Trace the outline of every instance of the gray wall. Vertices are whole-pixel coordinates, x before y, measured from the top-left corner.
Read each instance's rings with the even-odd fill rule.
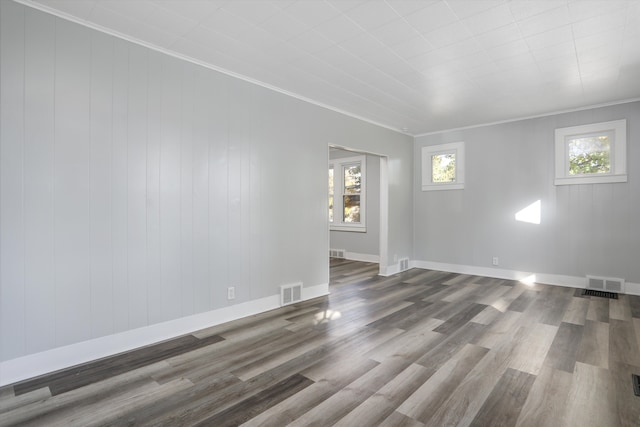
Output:
[[[327,196],[327,145],[346,145],[390,155],[390,253],[411,253],[412,149],[410,137],[380,128],[4,0],[0,4],[0,359],[5,360],[276,294],[279,285],[299,281],[308,286],[328,283]],[[227,302],[225,288],[236,285],[236,300]]]
[[[379,255],[380,223],[380,159],[378,156],[366,154],[366,232],[350,232],[330,230],[330,248],[339,249],[345,249],[346,251],[377,256]],[[329,153],[329,159],[335,159],[356,156],[362,154],[338,149],[331,149]]]
[[[497,125],[440,133],[416,138],[414,146],[414,198],[415,260],[490,267],[492,256],[498,256],[503,269],[583,277],[587,274],[620,277],[635,283],[640,282],[640,181],[637,167],[640,163],[640,102],[631,103]],[[615,119],[628,119],[628,163],[629,183],[554,186],[554,128],[606,121]],[[461,190],[423,192],[420,188],[420,151],[423,146],[464,140],[466,153],[466,188]],[[542,205],[540,225],[515,222],[514,213],[539,199]]]

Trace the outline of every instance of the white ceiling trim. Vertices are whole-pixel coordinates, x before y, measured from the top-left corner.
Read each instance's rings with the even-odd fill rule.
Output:
[[[581,111],[617,105],[640,101],[640,97],[639,97],[622,100],[597,104],[581,107],[550,112],[537,115],[527,116],[499,121],[484,123],[473,125],[430,132],[422,133],[413,135],[414,138],[445,133],[455,131],[465,130],[515,122],[526,120],[539,118]]]
[[[204,67],[247,82],[317,106],[364,122],[396,132],[413,137],[414,135],[408,132],[358,115],[317,101],[249,77],[196,59],[155,45],[87,21],[68,14],[39,3],[35,3],[30,0],[12,0],[23,5],[55,16],[60,18],[101,32],[173,57]]]

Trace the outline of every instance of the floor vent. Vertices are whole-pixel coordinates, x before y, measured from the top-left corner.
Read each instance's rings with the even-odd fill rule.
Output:
[[[399,269],[400,272],[404,271],[409,269],[409,258],[403,258],[398,261]]]
[[[640,396],[640,376],[636,375],[637,374],[632,374],[632,378],[634,393],[636,396]]]
[[[284,285],[280,286],[281,306],[289,305],[302,300],[302,283],[300,282],[298,283]]]
[[[584,289],[582,295],[600,297],[612,299],[618,299],[618,294],[616,293],[611,292],[601,291],[590,289]]]
[[[345,258],[345,250],[343,249],[330,249],[329,252],[329,256],[333,258]]]
[[[616,278],[612,278],[593,276],[587,276],[587,289],[592,289],[605,291],[619,293],[624,293],[624,279]]]

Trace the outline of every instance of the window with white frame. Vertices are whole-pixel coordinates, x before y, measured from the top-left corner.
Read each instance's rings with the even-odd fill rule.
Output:
[[[329,171],[329,214],[330,230],[366,232],[365,212],[366,208],[366,156],[356,156],[352,157],[330,160]]]
[[[555,129],[555,185],[627,182],[626,159],[626,120],[620,120],[570,127]]]
[[[431,146],[426,146],[422,148],[422,191],[464,189],[464,167],[465,163],[464,148],[464,142],[458,142]]]

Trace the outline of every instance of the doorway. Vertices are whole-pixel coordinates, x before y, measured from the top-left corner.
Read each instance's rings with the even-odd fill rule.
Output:
[[[385,270],[387,263],[388,225],[388,182],[387,157],[380,154],[338,146],[330,145],[328,155],[330,192],[333,181],[333,194],[329,194],[330,211],[328,224],[329,234],[329,249],[336,255],[352,260],[378,263],[381,275]]]

